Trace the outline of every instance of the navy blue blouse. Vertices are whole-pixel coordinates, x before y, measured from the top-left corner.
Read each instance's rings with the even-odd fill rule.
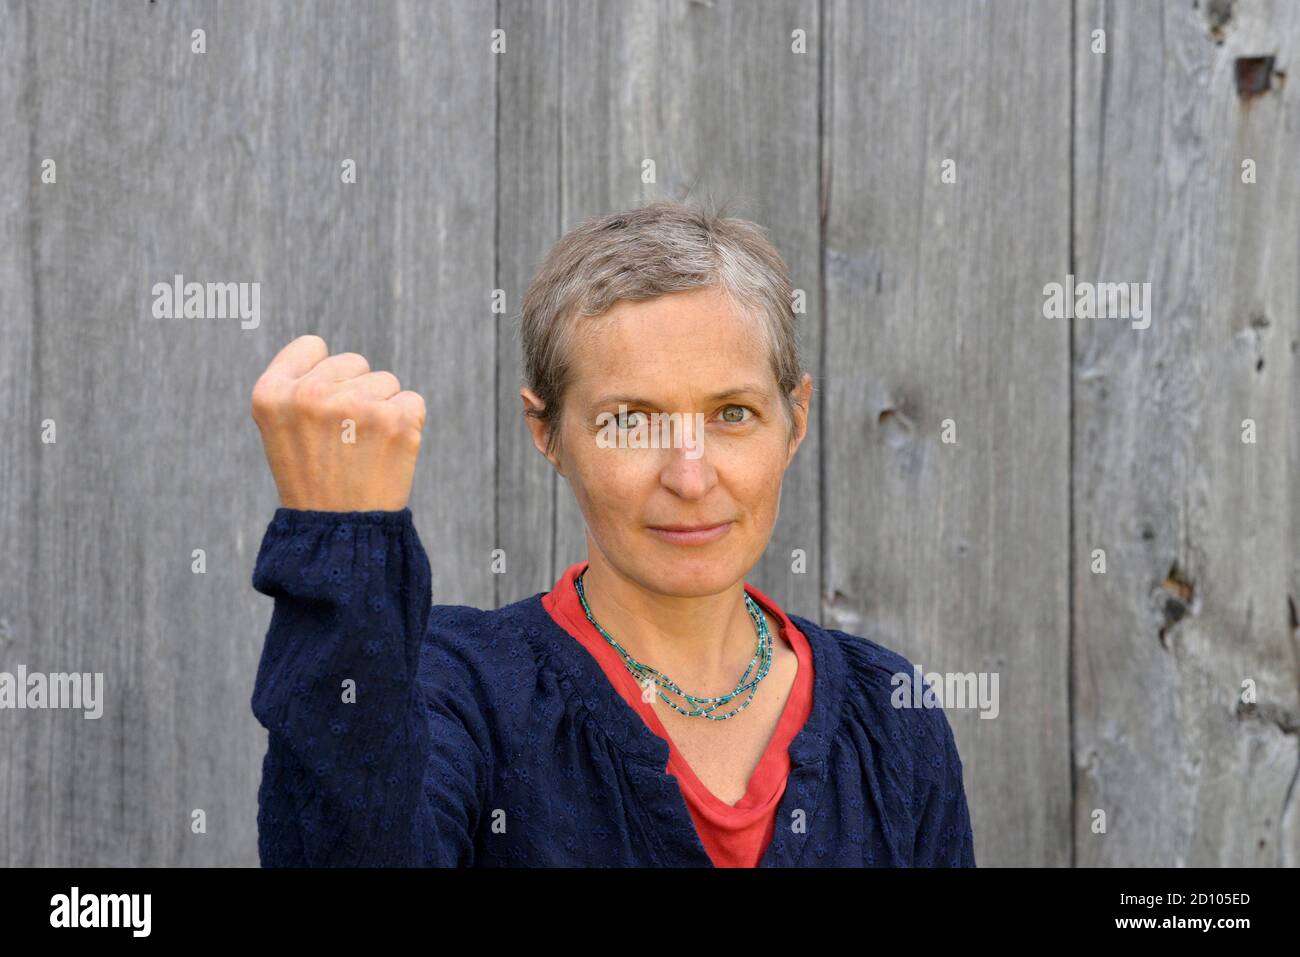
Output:
[[[259,856],[263,866],[656,866],[711,867],[675,778],[667,772],[668,747],[625,702],[587,651],[542,608],[542,592],[495,610],[431,603],[430,567],[409,512],[321,512],[279,508],[266,529],[253,574],[253,587],[275,600],[252,697],[252,710],[269,735],[258,799]],[[960,757],[943,709],[892,707],[893,674],[913,675],[912,663],[876,643],[790,615],[809,640],[814,658],[814,697],[809,719],[790,745],[791,771],[762,867],[976,866]]]

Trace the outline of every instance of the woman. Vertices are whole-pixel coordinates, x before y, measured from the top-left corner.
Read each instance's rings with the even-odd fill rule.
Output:
[[[520,394],[535,446],[568,481],[586,522],[588,557],[565,570],[551,590],[494,610],[431,604],[430,568],[406,507],[426,413],[422,399],[354,353],[332,355],[315,335],[295,339],[273,360],[254,388],[252,405],[282,501],[260,548],[252,584],[276,601],[251,705],[269,734],[259,799],[259,849],[263,865],[606,866],[975,866],[958,750],[942,708],[893,708],[894,675],[911,679],[912,664],[887,648],[786,612],[743,578],[760,559],[776,522],[783,474],[806,433],[813,381],[800,368],[787,270],[759,226],[666,202],[587,221],[561,238],[530,285],[521,314],[528,385]]]

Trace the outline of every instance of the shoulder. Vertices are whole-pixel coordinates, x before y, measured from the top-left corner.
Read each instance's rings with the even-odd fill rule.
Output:
[[[444,686],[451,682],[472,683],[479,692],[488,693],[504,684],[515,685],[535,663],[527,622],[519,615],[518,603],[493,610],[464,605],[434,605],[430,608],[420,662],[421,679],[427,686],[434,684]]]
[[[872,639],[833,628],[824,628],[802,617],[796,622],[816,648],[820,643],[823,657],[842,667],[841,733],[860,745],[869,737],[892,764],[925,780],[940,781],[951,775],[954,761],[960,769],[951,727],[943,707],[924,705],[932,700],[925,692],[927,682],[919,667],[906,656]]]
[[[535,595],[496,609],[478,609],[470,605],[432,605],[420,656],[420,683],[427,693],[457,694],[471,693],[488,715],[519,714],[537,698],[552,693],[558,678],[542,645],[545,629],[538,615],[546,615]]]

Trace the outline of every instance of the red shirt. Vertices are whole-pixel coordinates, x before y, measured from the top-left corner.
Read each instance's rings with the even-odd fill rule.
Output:
[[[812,706],[813,666],[811,649],[806,637],[771,599],[750,584],[743,585],[750,596],[779,622],[780,636],[794,649],[798,660],[798,672],[776,729],[749,780],[746,793],[734,806],[726,804],[706,789],[677,750],[651,704],[642,700],[642,689],[625,666],[622,658],[587,618],[573,580],[589,565],[585,560],[569,566],[541,602],[548,613],[593,656],[615,688],[652,731],[669,744],[669,755],[666,770],[676,778],[703,846],[716,867],[757,867],[772,838],[778,806],[785,790],[790,768],[788,746],[806,722]]]

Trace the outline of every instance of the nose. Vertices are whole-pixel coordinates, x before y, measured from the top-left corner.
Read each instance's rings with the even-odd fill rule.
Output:
[[[668,458],[661,472],[661,483],[680,497],[688,499],[703,498],[717,483],[717,475],[710,459],[702,430],[694,430],[686,428],[682,440],[663,452]]]

